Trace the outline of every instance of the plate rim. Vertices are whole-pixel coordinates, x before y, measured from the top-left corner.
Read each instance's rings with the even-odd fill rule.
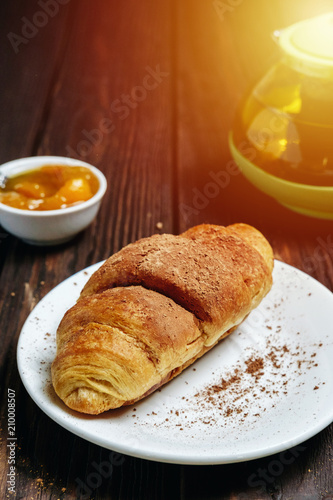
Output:
[[[321,432],[333,422],[333,404],[331,411],[314,426],[304,431],[296,438],[283,440],[268,448],[257,449],[254,453],[249,451],[233,456],[221,455],[200,455],[199,450],[195,456],[193,453],[175,454],[168,450],[163,450],[152,454],[151,450],[142,449],[136,450],[126,443],[120,444],[113,437],[106,442],[103,436],[96,436],[89,430],[76,427],[71,418],[80,419],[80,414],[66,408],[64,403],[60,402],[61,406],[54,405],[51,399],[44,401],[33,390],[29,383],[29,378],[24,372],[22,350],[23,334],[29,322],[36,312],[36,308],[40,307],[50,298],[50,294],[54,293],[66,283],[72,282],[76,276],[85,273],[94,272],[103,264],[104,260],[80,270],[59,283],[46,294],[34,307],[26,319],[20,332],[16,350],[17,367],[22,382],[29,395],[36,405],[53,421],[73,434],[89,442],[101,447],[136,458],[165,463],[184,465],[212,465],[238,463],[266,457],[284,451],[300,444]],[[275,259],[274,266],[284,266],[302,276],[324,293],[333,294],[325,285],[303,271],[281,260]],[[95,416],[88,416],[89,420],[93,420]],[[44,399],[48,396],[43,393]]]

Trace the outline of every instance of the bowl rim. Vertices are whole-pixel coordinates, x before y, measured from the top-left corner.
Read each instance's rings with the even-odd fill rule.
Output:
[[[99,202],[103,197],[107,188],[107,181],[103,172],[96,167],[84,161],[74,158],[59,156],[42,155],[38,156],[25,157],[9,161],[0,165],[0,172],[1,172],[7,175],[12,169],[16,167],[20,168],[27,164],[27,170],[29,170],[40,167],[49,162],[52,164],[58,164],[68,166],[84,166],[91,170],[96,176],[99,182],[99,187],[97,192],[89,199],[76,205],[70,207],[50,210],[26,210],[13,207],[0,202],[0,211],[6,212],[12,214],[16,214],[22,217],[51,217],[60,216],[66,214],[72,214],[88,208]]]

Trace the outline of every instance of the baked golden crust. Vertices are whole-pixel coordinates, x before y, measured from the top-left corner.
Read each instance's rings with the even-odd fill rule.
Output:
[[[86,413],[95,414],[137,401],[175,376],[233,330],[265,296],[272,285],[273,254],[269,244],[260,232],[244,223],[226,227],[209,225],[197,226],[178,236],[164,234],[142,239],[125,247],[106,261],[87,282],[76,305],[64,315],[57,332],[57,355],[52,367],[52,379],[56,392],[70,408]]]
[[[118,287],[82,299],[65,314],[58,328],[57,335],[58,354],[52,366],[52,373],[55,390],[64,402],[73,409],[87,413],[99,413],[109,408],[121,406],[149,392],[152,386],[158,387],[174,368],[174,358],[178,359],[182,365],[202,351],[203,341],[198,320],[190,313],[165,296],[141,287]],[[99,404],[96,400],[97,396],[91,397],[96,392],[102,396]]]

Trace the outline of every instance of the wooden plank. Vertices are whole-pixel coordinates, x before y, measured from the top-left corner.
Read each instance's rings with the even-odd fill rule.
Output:
[[[5,69],[0,80],[0,113],[1,123],[0,146],[0,161],[2,162],[34,154],[36,142],[46,109],[57,63],[61,56],[63,46],[62,39],[66,33],[68,9],[64,4],[53,16],[49,15],[34,2],[2,2],[0,7],[1,31],[1,67]],[[0,309],[3,315],[2,324],[2,340],[4,348],[1,352],[0,359],[1,372],[12,378],[15,373],[15,354],[12,350],[13,334],[17,334],[32,304],[36,303],[33,293],[38,297],[38,287],[36,267],[32,267],[32,262],[25,253],[23,245],[0,228],[0,268],[2,283],[0,290]],[[35,292],[26,289],[30,279]],[[19,282],[17,282],[17,269],[22,265]],[[52,37],[52,31],[57,28],[58,37]],[[7,349],[11,349],[11,359],[7,358]],[[5,363],[10,363],[10,370]]]
[[[263,217],[260,208],[265,196],[255,193],[253,189],[243,178],[232,162],[228,146],[228,134],[232,126],[234,115],[239,101],[246,88],[243,69],[238,63],[234,43],[236,27],[231,25],[226,13],[222,19],[212,3],[191,2],[191,10],[186,2],[178,5],[179,24],[182,28],[179,33],[177,60],[177,69],[180,76],[177,91],[177,107],[179,123],[178,133],[179,195],[179,224],[182,229],[191,225],[205,221],[225,224],[241,220],[248,222],[255,217],[261,221]],[[229,14],[236,18],[237,11]],[[243,209],[246,205],[246,215]]]
[[[163,230],[172,231],[171,188],[172,169],[171,164],[171,116],[168,104],[170,89],[170,57],[168,45],[163,42],[168,39],[170,27],[168,23],[169,11],[168,3],[147,1],[145,8],[137,8],[134,2],[128,2],[126,7],[98,1],[93,3],[84,1],[75,10],[75,26],[81,28],[73,30],[63,60],[53,99],[48,122],[45,127],[43,142],[38,150],[39,154],[55,153],[73,156],[92,163],[104,171],[109,183],[109,190],[103,205],[100,225],[94,230],[95,248],[99,253],[93,260],[107,257],[111,252],[130,241],[157,231],[156,223],[163,222]],[[147,9],[151,20],[148,27],[145,22]],[[166,22],[161,26],[162,17]]]
[[[187,1],[177,4],[177,21],[178,27],[175,57],[178,78],[176,88],[177,131],[178,199],[179,230],[205,222],[225,225],[236,222],[246,222],[261,229],[273,245],[276,257],[305,271],[333,291],[333,259],[332,222],[301,216],[286,209],[251,186],[234,167],[229,150],[227,139],[239,101],[250,85],[272,62],[277,54],[269,35],[274,28],[287,25],[296,20],[300,2],[294,4],[289,18],[286,2],[279,2],[272,11],[271,4],[259,1],[253,2],[213,2]],[[329,456],[329,446],[332,430],[331,426],[303,446],[304,448],[290,465],[282,464],[280,454],[248,463],[198,469],[184,468],[183,486],[184,498],[273,498],[314,498],[330,493],[331,481],[326,478],[333,471]],[[281,463],[281,471],[274,476],[274,467]],[[218,4],[223,10],[223,16],[217,10]],[[305,472],[300,475],[296,472],[300,469]]]
[[[270,64],[270,49],[264,46],[264,33],[260,42],[251,39],[254,12],[265,12],[272,28],[277,20],[286,21],[285,0],[275,12],[262,0],[255,9],[253,2],[222,2],[229,7],[222,20],[214,2],[184,1],[170,5],[168,1],[110,2],[81,0],[62,5],[57,14],[26,44],[21,45],[18,57],[13,57],[11,45],[2,48],[8,76],[0,82],[0,114],[5,125],[1,141],[2,161],[27,154],[55,154],[75,156],[93,163],[103,170],[109,180],[109,191],[96,222],[73,241],[60,247],[41,249],[28,246],[0,232],[0,315],[2,349],[0,356],[2,395],[9,386],[16,390],[17,414],[17,497],[49,499],[65,498],[136,499],[154,499],[279,498],[325,497],[332,492],[332,464],[330,457],[332,426],[310,440],[291,464],[285,464],[282,473],[263,480],[261,471],[276,471],[271,464],[281,460],[280,454],[247,463],[209,467],[176,466],[121,456],[109,475],[110,452],[74,436],[50,420],[33,402],[19,381],[15,358],[16,341],[23,322],[36,303],[59,282],[79,269],[104,258],[130,241],[157,231],[156,222],[163,222],[162,230],[176,232],[199,222],[230,223],[242,218],[267,232],[278,256],[313,275],[332,290],[333,271],[332,264],[333,246],[331,225],[322,221],[311,221],[292,214],[256,192],[232,167],[226,139],[236,104],[249,81],[259,73],[262,66],[258,56],[253,66],[247,52],[255,54],[262,48],[264,64]],[[35,2],[1,2],[0,10],[1,33],[20,32],[24,15],[31,20],[41,5]],[[1,408],[1,429],[5,432],[0,445],[0,497],[5,495],[7,453],[5,437],[7,410],[4,396]],[[229,173],[229,183],[202,208],[194,204],[200,192],[213,194],[212,178],[221,171]],[[197,210],[187,220],[180,209],[181,202]],[[104,464],[104,476],[96,477],[96,465]],[[237,37],[240,27],[247,30],[242,39]]]
[[[179,123],[177,156],[179,165],[179,202],[188,204],[188,212],[180,206],[179,214],[181,227],[210,217],[216,221],[228,221],[240,216],[247,219],[256,218],[266,226],[270,226],[274,215],[288,222],[291,216],[290,228],[302,219],[279,205],[250,185],[232,166],[228,143],[228,133],[232,129],[234,117],[239,103],[251,84],[277,59],[277,49],[270,37],[274,27],[286,22],[282,3],[273,13],[269,5],[257,0],[255,4],[242,2],[236,7],[230,7],[231,12],[225,11],[222,19],[218,16],[217,2],[204,4],[199,2],[183,2],[178,5],[178,23],[181,27],[177,44],[176,63],[179,76],[177,88],[177,108]],[[257,30],[253,19],[260,11],[261,29]],[[267,218],[265,207],[272,217]],[[249,24],[245,30],[245,19]],[[220,2],[221,6],[229,2]],[[246,214],[242,208],[246,205]]]
[[[242,2],[232,8],[232,2],[204,3],[198,1],[178,3],[178,38],[176,44],[178,48],[175,54],[178,79],[176,87],[178,131],[176,153],[178,168],[178,202],[179,232],[194,224],[205,222],[224,224],[239,222],[247,222],[261,229],[273,244],[278,256],[293,264],[285,250],[296,245],[299,256],[294,255],[294,263],[305,270],[304,240],[306,239],[310,260],[318,251],[318,241],[330,241],[332,233],[332,222],[299,215],[283,207],[275,201],[252,186],[235,167],[228,147],[228,137],[238,105],[251,82],[271,64],[270,51],[276,55],[270,35],[275,26],[288,24],[284,1],[273,13],[268,5],[258,0],[255,4]],[[332,247],[326,244],[326,276],[332,276]],[[260,11],[261,30],[254,30],[254,16]],[[217,5],[229,5],[230,11],[224,10],[222,20],[217,11]],[[290,21],[295,21],[296,7],[291,12]],[[332,281],[325,279],[326,286],[332,287]],[[249,22],[244,34],[246,18]],[[263,47],[262,53],[258,53],[258,47]],[[262,54],[262,64],[258,63]]]
[[[17,494],[30,498],[62,498],[86,494],[83,483],[101,498],[147,498],[148,484],[154,485],[152,494],[164,499],[169,492],[173,498],[178,498],[179,476],[174,474],[175,481],[169,482],[167,467],[126,457],[123,466],[115,467],[111,477],[104,478],[100,485],[93,484],[94,463],[100,464],[108,459],[110,452],[78,438],[62,429],[37,408],[19,381],[15,359],[16,344],[21,327],[32,308],[50,289],[74,272],[102,259],[132,240],[161,230],[157,223],[162,222],[164,231],[173,231],[172,196],[173,178],[171,134],[170,85],[170,2],[126,2],[126,6],[102,1],[91,2],[83,1],[69,3],[66,15],[58,15],[25,46],[15,59],[7,46],[5,56],[9,62],[7,78],[2,81],[2,116],[8,118],[2,141],[2,161],[31,154],[71,155],[93,163],[103,171],[108,179],[109,189],[96,222],[86,231],[71,242],[60,247],[40,249],[28,246],[3,232],[0,249],[1,259],[1,372],[4,388],[10,387],[16,390],[17,434],[19,446],[17,450]],[[27,8],[24,2],[15,6],[3,5],[2,33],[19,30],[21,17],[33,18],[37,3],[32,1]],[[5,496],[7,449],[5,439],[1,443],[0,496]],[[6,429],[6,403],[1,406],[1,429]]]
[[[0,163],[17,158],[36,154],[36,144],[48,110],[49,95],[52,91],[57,66],[61,60],[66,38],[68,10],[68,6],[56,3],[57,7],[44,9],[36,2],[9,2],[3,1],[0,6],[1,32],[0,58],[2,71],[2,76],[0,80],[0,112],[1,122],[0,145]]]

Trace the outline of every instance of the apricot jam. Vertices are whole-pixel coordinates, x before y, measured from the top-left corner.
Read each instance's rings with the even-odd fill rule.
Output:
[[[99,182],[97,178],[88,168],[80,166],[46,165],[42,167],[8,178],[5,188],[0,188],[0,202],[11,207],[26,210],[56,210],[74,206],[90,199],[98,190],[99,186]]]

